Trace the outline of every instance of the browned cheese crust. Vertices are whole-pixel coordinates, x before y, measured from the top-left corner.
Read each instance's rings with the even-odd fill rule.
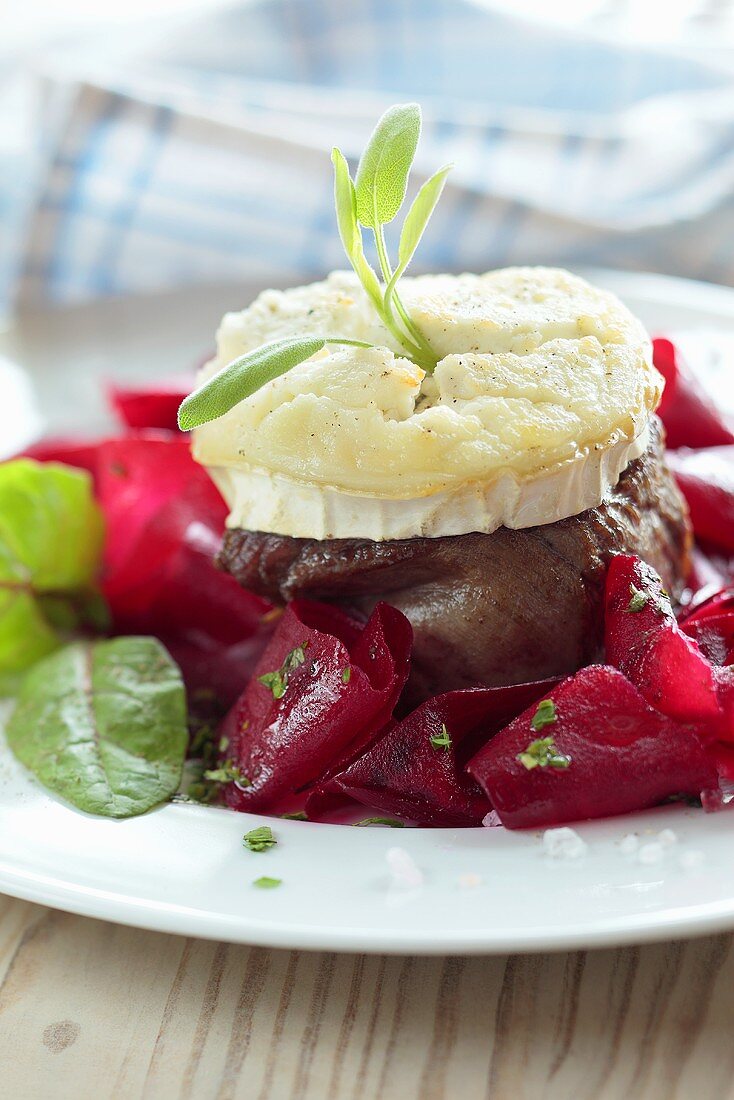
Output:
[[[519,530],[501,528],[491,534],[473,533],[456,536],[375,542],[361,539],[311,540],[233,529],[227,531],[218,564],[243,586],[279,603],[299,597],[335,602],[364,616],[381,599],[400,609],[411,621],[415,634],[413,669],[408,689],[411,703],[436,693],[478,684],[497,685],[526,681],[572,672],[603,657],[602,601],[605,570],[610,558],[617,553],[635,553],[657,569],[672,595],[680,594],[688,572],[691,537],[685,505],[664,461],[661,426],[655,421],[648,450],[631,464],[600,507],[548,525]]]

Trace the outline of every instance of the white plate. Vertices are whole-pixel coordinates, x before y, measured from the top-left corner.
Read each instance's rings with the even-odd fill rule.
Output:
[[[287,821],[274,823],[278,847],[258,855],[241,847],[241,836],[261,819],[203,807],[171,804],[142,818],[121,822],[90,818],[49,797],[0,746],[0,889],[8,894],[95,917],[182,934],[273,946],[380,952],[437,953],[531,951],[598,946],[672,938],[734,927],[734,816],[728,811],[712,815],[679,806],[577,827],[588,844],[588,854],[575,861],[554,860],[544,855],[540,835],[495,829],[452,830],[362,829]],[[218,314],[249,299],[252,289],[228,287],[26,316],[0,343],[0,351],[29,369],[39,400],[31,402],[23,385],[0,364],[3,413],[12,394],[16,444],[25,418],[31,433],[42,417],[51,430],[99,428],[105,419],[96,379],[113,376],[137,377],[185,369],[207,351]],[[724,361],[717,348],[734,349],[734,291],[660,277],[594,272],[594,279],[615,289],[654,331],[696,330],[688,345],[723,382]],[[679,838],[652,864],[620,851],[620,838],[633,831],[649,843],[662,828],[672,828]],[[423,873],[423,885],[409,890],[392,884],[385,856],[391,845],[405,847]],[[257,890],[251,882],[263,874],[283,879],[277,890]],[[476,885],[460,885],[470,875]]]

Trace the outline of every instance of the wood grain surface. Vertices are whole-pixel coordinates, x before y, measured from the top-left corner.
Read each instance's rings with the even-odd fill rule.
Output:
[[[259,1100],[555,1100],[734,1097],[734,954],[730,935],[642,948],[537,956],[429,959],[301,953],[232,946],[124,928],[0,897],[0,1095],[17,1100],[122,1100],[184,1098]]]

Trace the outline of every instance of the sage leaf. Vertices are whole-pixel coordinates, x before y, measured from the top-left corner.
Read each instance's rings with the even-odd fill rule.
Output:
[[[102,515],[93,498],[91,477],[85,472],[54,463],[43,464],[23,459],[0,465],[0,691],[13,690],[22,672],[63,643],[65,635],[87,619],[95,600],[95,582],[100,566],[104,531]]]
[[[401,232],[398,253],[398,265],[385,291],[385,303],[389,309],[396,284],[407,268],[415,252],[444,188],[447,177],[453,166],[449,164],[440,169],[423,184],[412,203],[405,218]]]
[[[332,159],[334,166],[334,190],[338,229],[347,256],[364,289],[379,312],[382,308],[382,293],[379,279],[365,258],[361,231],[357,220],[355,187],[350,175],[346,159],[338,148],[332,150]]]
[[[404,200],[410,171],[421,132],[421,111],[417,103],[392,106],[380,119],[360,160],[355,181],[357,219],[365,227],[375,229],[394,220]]]
[[[339,149],[335,147],[332,151],[332,160],[334,167],[334,193],[338,227],[341,240],[347,255],[351,260],[361,240],[356,211],[356,197],[354,185],[350,175],[347,161]]]
[[[15,756],[49,789],[83,811],[118,819],[140,814],[172,796],[179,787],[188,738],[184,686],[178,669],[163,646],[154,638],[132,636],[94,642],[77,642],[43,659],[27,675],[7,727],[7,741]]]
[[[320,351],[329,343],[365,347],[371,347],[369,343],[350,339],[308,336],[284,339],[265,344],[229,363],[185,399],[179,408],[178,421],[181,430],[186,431],[221,417],[267,383],[282,375]]]

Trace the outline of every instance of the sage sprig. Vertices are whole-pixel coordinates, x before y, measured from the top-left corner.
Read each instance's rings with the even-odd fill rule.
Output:
[[[356,340],[326,337],[296,337],[268,343],[232,361],[181,402],[178,413],[179,428],[185,431],[221,417],[236,405],[257,391],[268,382],[286,373],[293,367],[305,361],[329,344],[356,346],[370,348],[372,344]]]
[[[403,204],[421,129],[421,112],[418,103],[393,106],[380,119],[360,160],[355,181],[351,180],[346,159],[337,147],[332,154],[335,171],[335,199],[339,229],[347,257],[384,324],[402,346],[409,357],[430,374],[435,368],[439,357],[411,318],[397,292],[397,283],[410,262],[441,194],[452,165],[447,165],[434,174],[420,189],[406,215],[400,238],[397,267],[393,270],[388,254],[383,227],[394,220]],[[361,227],[372,231],[383,284],[365,259]]]
[[[421,130],[421,111],[417,103],[392,106],[380,119],[359,162],[354,181],[345,157],[337,147],[333,151],[335,208],[339,233],[347,256],[363,288],[380,319],[402,349],[404,354],[428,373],[433,373],[439,357],[413,320],[398,294],[398,282],[410,263],[443,190],[451,164],[442,168],[421,186],[406,215],[400,234],[397,265],[393,268],[388,253],[384,227],[395,219],[403,204]],[[220,417],[265,385],[321,351],[327,344],[371,348],[367,342],[335,336],[307,336],[278,340],[264,345],[226,365],[183,401],[178,414],[179,427],[185,432]],[[366,258],[362,229],[372,232],[382,281]]]

